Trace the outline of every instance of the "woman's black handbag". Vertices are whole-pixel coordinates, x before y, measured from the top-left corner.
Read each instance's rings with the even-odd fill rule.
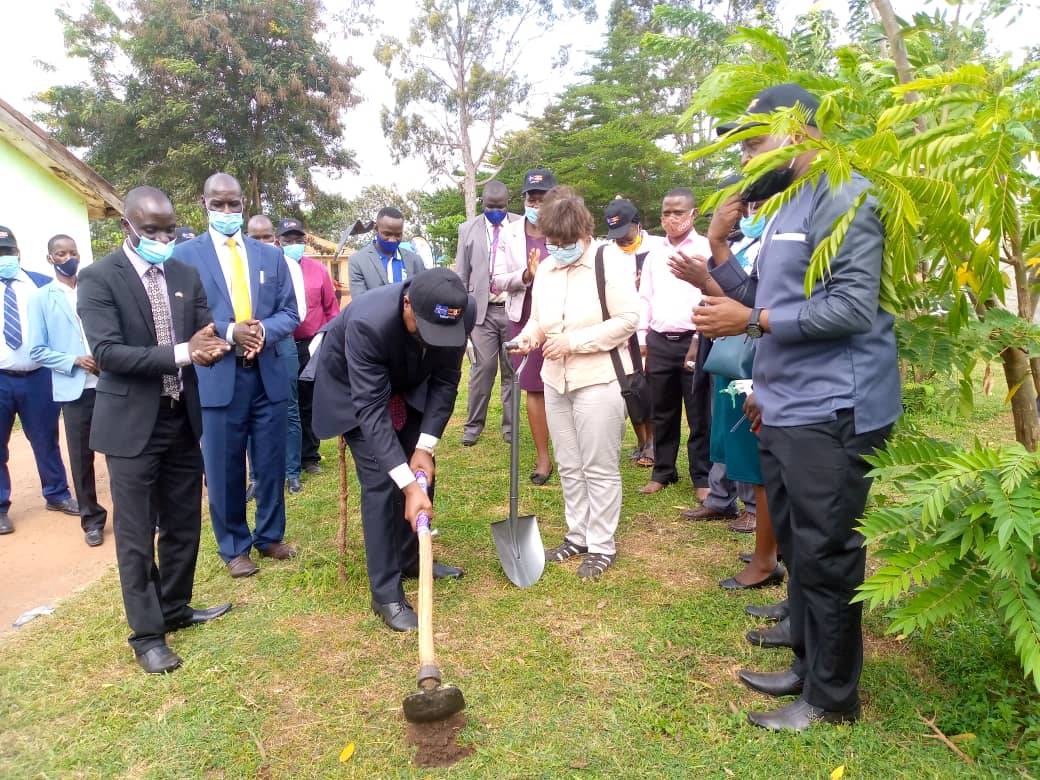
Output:
[[[634,333],[628,341],[628,345],[633,367],[633,373],[625,374],[617,347],[610,351],[610,355],[622,396],[625,401],[629,417],[634,424],[649,423],[651,411],[651,398],[649,384],[643,369],[637,338]],[[605,293],[605,273],[603,256],[604,246],[600,246],[597,251],[595,261],[596,281],[603,321],[610,319],[610,314],[607,307]]]
[[[717,338],[713,340],[710,351],[703,365],[703,370],[707,373],[731,380],[752,379],[752,369],[756,348],[756,340],[741,334]]]

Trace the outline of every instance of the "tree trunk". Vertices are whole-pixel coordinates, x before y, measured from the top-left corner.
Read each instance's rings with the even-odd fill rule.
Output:
[[[1030,451],[1035,451],[1040,443],[1040,416],[1037,409],[1037,394],[1034,385],[1030,380],[1030,362],[1022,349],[1013,347],[1005,350],[1001,355],[1006,382],[1009,391],[1014,391],[1011,400],[1011,405],[1014,422],[1016,440]]]
[[[910,82],[913,78],[913,74],[897,17],[889,0],[871,0],[871,5],[876,11],[881,21],[895,66],[899,82],[903,84]],[[915,121],[918,132],[924,132],[926,128],[924,118],[919,116]],[[904,99],[908,103],[915,102],[918,98],[917,92],[907,92]]]

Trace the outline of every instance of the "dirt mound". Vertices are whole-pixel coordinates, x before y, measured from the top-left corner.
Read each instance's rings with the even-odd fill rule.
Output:
[[[429,723],[408,723],[406,737],[409,744],[416,746],[417,750],[413,762],[416,767],[426,768],[449,767],[474,752],[474,748],[457,744],[457,737],[468,721],[462,713],[457,713],[446,720]]]

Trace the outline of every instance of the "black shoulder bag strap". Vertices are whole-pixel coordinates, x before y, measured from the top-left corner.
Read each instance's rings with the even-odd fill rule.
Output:
[[[606,303],[605,280],[605,272],[603,255],[605,246],[601,245],[597,251],[595,259],[595,270],[597,290],[603,321],[610,319],[610,314]],[[634,334],[627,340],[634,370],[642,372],[643,368],[636,335]],[[610,351],[613,366],[619,382],[626,376],[617,347]]]

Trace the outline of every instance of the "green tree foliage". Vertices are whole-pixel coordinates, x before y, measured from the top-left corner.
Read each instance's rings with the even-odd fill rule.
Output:
[[[354,166],[353,155],[344,147],[342,113],[357,101],[352,91],[356,68],[337,60],[317,37],[323,31],[321,2],[310,0],[134,0],[119,14],[106,0],[93,0],[81,18],[61,12],[69,55],[87,60],[91,76],[89,83],[53,87],[38,96],[48,109],[37,116],[63,144],[86,149],[85,160],[122,189],[146,183],[165,189],[179,205],[197,201],[205,177],[219,169],[235,174],[243,184],[249,212],[296,212],[301,190],[305,199],[317,195],[311,172],[317,168],[336,171]]]

